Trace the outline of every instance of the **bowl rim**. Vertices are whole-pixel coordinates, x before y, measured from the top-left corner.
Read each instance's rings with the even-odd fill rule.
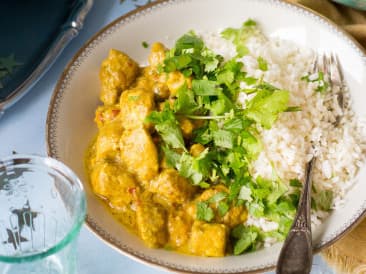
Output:
[[[46,139],[47,155],[51,157],[57,158],[52,148],[51,136],[53,135],[51,124],[55,111],[55,102],[57,101],[58,95],[73,65],[83,54],[83,53],[89,46],[110,29],[129,18],[140,15],[152,8],[168,2],[174,3],[180,0],[157,0],[148,3],[124,14],[103,27],[88,39],[83,45],[75,54],[65,67],[56,84],[49,105],[46,122],[46,132],[45,130]],[[200,270],[192,271],[166,264],[162,264],[149,258],[141,256],[135,253],[131,253],[127,250],[122,249],[117,243],[113,242],[98,224],[94,222],[92,217],[87,212],[85,223],[89,230],[105,243],[117,251],[128,257],[146,265],[179,273],[195,274],[199,273],[206,274],[213,273],[209,271],[203,272]],[[366,61],[366,50],[355,38],[334,22],[320,13],[300,4],[283,0],[266,0],[264,2],[273,3],[289,7],[294,10],[300,10],[301,12],[316,18],[322,23],[329,26],[341,36],[346,37],[361,54]],[[356,216],[346,228],[330,240],[313,248],[314,254],[319,252],[330,246],[342,238],[362,221],[366,216],[366,208],[364,208],[354,215]],[[274,270],[276,265],[264,266],[256,269],[240,272],[229,272],[232,273],[243,273],[247,274],[258,273]]]

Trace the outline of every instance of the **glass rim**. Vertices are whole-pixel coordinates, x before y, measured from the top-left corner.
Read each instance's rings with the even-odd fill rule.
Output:
[[[74,219],[70,230],[66,233],[64,237],[54,245],[48,248],[32,254],[27,255],[27,254],[16,256],[10,256],[0,255],[0,262],[11,263],[29,262],[47,257],[58,252],[75,239],[78,235],[86,217],[86,197],[83,185],[77,175],[70,168],[60,161],[52,157],[33,154],[13,154],[15,155],[0,158],[0,169],[6,167],[28,164],[31,166],[34,165],[40,165],[51,169],[65,177],[77,187],[79,191],[78,197],[80,201],[77,215]],[[20,163],[16,163],[17,160]]]

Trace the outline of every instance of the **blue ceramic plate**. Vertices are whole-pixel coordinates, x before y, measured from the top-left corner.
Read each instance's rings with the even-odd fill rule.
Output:
[[[34,1],[14,0],[12,1],[0,1],[0,110],[0,114],[21,98],[36,82],[44,74],[64,48],[78,33],[82,27],[84,19],[91,7],[93,0],[44,0]]]

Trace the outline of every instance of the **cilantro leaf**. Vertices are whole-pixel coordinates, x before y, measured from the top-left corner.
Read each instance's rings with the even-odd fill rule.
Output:
[[[193,80],[192,83],[192,89],[195,94],[195,95],[204,96],[215,96],[219,95],[219,91],[222,90],[216,86],[216,81],[207,80],[203,79],[204,80]]]
[[[246,186],[242,186],[240,190],[240,192],[238,196],[239,199],[250,202],[254,199],[251,196],[252,192],[250,188]]]
[[[286,112],[294,112],[301,111],[302,110],[300,106],[290,106],[285,110],[283,111]]]
[[[212,221],[214,217],[214,213],[213,209],[209,206],[207,202],[198,202],[196,205],[196,217],[199,221],[200,220],[208,222]]]
[[[297,179],[292,179],[289,181],[289,185],[293,187],[301,188],[303,186],[301,182]]]
[[[165,143],[170,146],[174,148],[180,148],[186,151],[182,133],[178,123],[173,112],[170,108],[168,104],[166,104],[162,112],[155,111],[151,112],[144,121],[154,124],[156,130],[162,138]]]
[[[234,249],[233,251],[234,255],[239,255],[243,253],[245,251],[251,249],[255,249],[255,245],[258,240],[260,240],[260,233],[259,229],[254,226],[249,226],[239,225],[233,229],[231,233],[231,236],[236,240],[234,244]]]
[[[259,69],[263,71],[267,71],[268,69],[268,65],[267,61],[262,57],[260,55],[257,59]]]
[[[165,68],[165,72],[173,72],[177,70],[181,70],[185,68],[191,63],[192,59],[189,55],[181,55],[177,56],[174,56],[168,59],[165,59],[164,62]]]
[[[188,49],[192,49],[197,52],[198,52],[203,49],[204,45],[204,42],[197,36],[192,32],[188,32],[190,33],[185,34],[176,41],[175,47],[177,54],[181,54],[183,50]]]
[[[221,217],[227,215],[225,214],[229,211],[230,207],[226,202],[222,201],[220,201],[217,208],[218,212]]]
[[[270,194],[268,195],[266,199],[269,205],[274,204],[275,204],[279,198],[285,194],[288,190],[288,189],[285,184],[280,183],[276,182],[272,182],[273,185],[271,189],[272,190]]]
[[[210,130],[208,126],[204,126],[202,127],[197,129],[193,131],[193,135],[194,135],[193,141],[196,143],[199,143],[205,145],[209,143],[213,140],[213,137]]]
[[[206,106],[206,108],[207,108],[211,111],[212,115],[221,115],[226,113],[230,111],[229,110],[233,108],[233,104],[229,98],[225,96],[222,92],[219,92],[219,94],[217,100],[212,101],[211,104]]]
[[[170,150],[167,146],[163,146],[162,149],[162,150],[164,153],[165,157],[165,161],[168,166],[173,168],[177,167],[177,166],[180,161],[181,155],[175,151],[171,149]]]
[[[211,169],[211,155],[207,149],[201,153],[198,157],[192,157],[188,152],[183,153],[180,157],[179,162],[176,163],[176,167],[180,174],[182,176],[191,180],[194,185],[199,185],[209,176]]]
[[[174,103],[174,110],[176,113],[185,114],[190,114],[194,113],[198,108],[199,110],[199,104],[196,102],[194,92],[190,89],[188,89],[187,84],[184,84],[178,89],[177,94],[177,98],[175,102]]]
[[[257,92],[255,97],[247,103],[247,108],[245,111],[246,116],[252,119],[263,126],[264,128],[269,129],[277,119],[279,114],[287,109],[288,105],[289,97],[289,92],[282,90],[273,91],[265,90],[261,90]]]
[[[329,91],[330,87],[330,83],[325,79],[324,72],[320,71],[317,73],[304,75],[301,79],[309,83],[311,83],[312,82],[317,84],[317,86],[315,89],[316,93],[317,92],[323,93]]]
[[[194,166],[193,161],[194,163],[194,157],[193,157],[187,153],[183,153],[185,154],[182,154],[179,162],[177,165],[177,169],[178,169],[180,175],[191,180],[194,185],[199,185],[199,184],[203,179],[204,178],[204,174],[195,168],[197,165]]]
[[[234,28],[228,28],[226,29],[221,33],[222,37],[228,40],[231,40],[236,47],[238,57],[242,57],[248,54],[249,52],[248,48],[245,46],[245,42],[252,36],[258,33],[257,24],[252,20],[248,20],[242,24],[241,28],[236,29]]]
[[[218,130],[213,133],[213,138],[214,142],[217,147],[227,148],[230,149],[234,147],[234,138],[233,134],[229,131],[222,130]]]
[[[192,31],[186,34],[185,34],[176,41],[175,46],[168,52],[164,61],[164,68],[163,68],[165,72],[171,72],[177,70],[181,71],[185,76],[193,76],[197,79],[201,79],[205,73],[209,73],[214,71],[220,64],[223,60],[223,57],[214,53],[205,46],[203,40]]]
[[[245,149],[249,158],[252,159],[256,159],[259,154],[262,150],[262,145],[258,139],[248,131],[242,131],[240,135],[241,144]]]

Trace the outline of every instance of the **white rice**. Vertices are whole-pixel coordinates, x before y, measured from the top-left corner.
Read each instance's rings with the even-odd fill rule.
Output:
[[[270,130],[260,130],[262,143],[264,148],[252,168],[252,174],[255,178],[258,174],[266,178],[272,178],[274,170],[284,183],[296,178],[303,182],[306,163],[313,157],[312,142],[317,148],[317,159],[313,175],[313,183],[317,190],[331,190],[334,194],[332,209],[337,208],[343,204],[346,192],[354,183],[358,170],[364,163],[366,151],[366,136],[363,124],[356,117],[349,107],[343,110],[343,114],[339,107],[335,93],[331,91],[324,93],[315,92],[316,85],[305,81],[300,78],[309,72],[315,54],[312,50],[301,48],[291,42],[277,39],[268,39],[260,34],[247,40],[247,44],[250,54],[240,59],[244,64],[244,70],[251,76],[258,78],[262,77],[266,81],[279,88],[290,91],[290,106],[300,106],[302,111],[284,113]],[[204,40],[209,48],[228,59],[233,58],[236,54],[235,47],[217,34],[201,34]],[[265,229],[273,226],[260,219],[256,219],[250,216],[248,221],[252,224]],[[326,212],[312,212],[312,224],[316,225],[327,216]],[[268,71],[259,70],[257,59],[261,55],[268,63]],[[343,117],[339,125],[335,127],[334,122],[339,114]],[[247,94],[240,94],[239,99],[244,106]],[[349,94],[346,90],[344,97],[348,106],[350,106]],[[247,86],[242,82],[242,88]]]

